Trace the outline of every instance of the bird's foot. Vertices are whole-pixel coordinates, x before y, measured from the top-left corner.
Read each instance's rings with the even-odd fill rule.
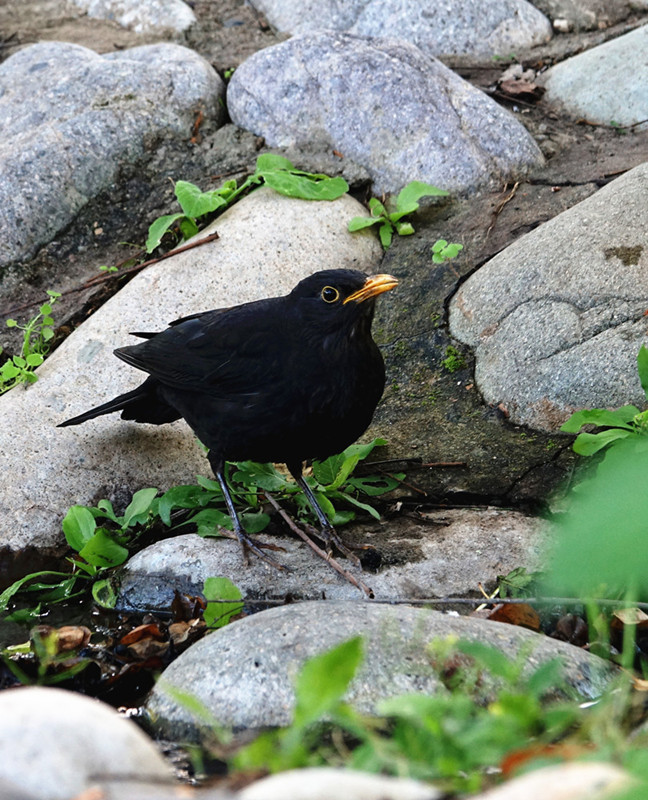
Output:
[[[240,542],[242,549],[245,564],[249,567],[249,553],[251,552],[266,563],[280,571],[292,571],[287,567],[266,554],[262,550],[280,550],[285,552],[286,549],[274,544],[261,542],[252,538],[241,529],[233,532],[228,530],[221,529],[221,534],[227,538],[236,539]]]

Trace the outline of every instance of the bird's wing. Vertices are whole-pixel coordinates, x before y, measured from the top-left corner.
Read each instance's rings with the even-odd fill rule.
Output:
[[[228,309],[220,309],[180,319],[166,330],[139,344],[120,348],[114,352],[119,358],[153,376],[164,385],[178,389],[227,395],[250,394],[257,393],[267,382],[276,368],[277,358],[282,349],[285,327],[282,309],[275,300],[264,300]]]

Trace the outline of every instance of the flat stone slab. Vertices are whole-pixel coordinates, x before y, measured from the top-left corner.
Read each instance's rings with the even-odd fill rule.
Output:
[[[637,374],[636,359],[641,343],[648,343],[645,312],[648,294],[648,240],[645,198],[648,168],[646,163],[619,177],[592,196],[525,235],[474,273],[460,288],[450,304],[449,318],[451,335],[474,348],[476,358],[475,379],[486,402],[506,409],[512,421],[546,431],[556,430],[575,409],[601,407],[613,408],[629,403],[640,406],[646,401]]]
[[[608,125],[615,123],[626,126],[642,123],[638,128],[648,128],[648,24],[640,28],[577,55],[551,67],[541,79],[546,89],[546,101],[562,108],[575,117],[583,117],[590,121]]]
[[[342,3],[332,0],[255,0],[255,5],[277,29],[295,34],[330,29],[364,36],[381,37],[388,36],[411,42],[428,55],[465,54],[488,56],[507,55],[521,48],[526,49],[548,41],[552,34],[551,24],[541,12],[526,0],[501,0],[496,3],[485,3],[480,0],[445,0],[431,4],[425,0],[346,0]]]
[[[145,155],[148,139],[170,137],[189,139],[199,110],[218,123],[224,118],[222,80],[207,61],[188,48],[168,43],[148,45],[103,55],[78,45],[59,42],[42,42],[20,50],[0,64],[0,267],[33,256],[40,246],[50,241],[69,224],[90,198],[117,182],[121,165],[135,163]]]
[[[396,600],[467,595],[478,591],[479,584],[494,587],[497,577],[523,565],[532,570],[540,568],[543,543],[540,520],[516,512],[493,509],[456,509],[426,514],[426,521],[398,519],[338,531],[348,543],[372,545],[383,557],[383,565],[376,574],[360,571],[341,556],[340,563],[373,589],[376,598]],[[131,558],[122,573],[117,607],[126,610],[169,610],[176,591],[194,596],[202,594],[205,578],[224,575],[234,582],[248,599],[314,599],[357,600],[363,596],[360,591],[337,574],[304,543],[297,539],[260,534],[255,538],[282,547],[283,551],[268,551],[291,571],[281,573],[253,556],[245,567],[240,545],[231,539],[202,538],[195,534],[185,534],[154,543]]]
[[[513,176],[521,175],[544,161],[539,149],[527,130],[507,111],[436,60],[409,43],[395,39],[371,39],[339,33],[323,32],[301,35],[256,53],[239,66],[228,84],[227,103],[231,118],[237,125],[264,137],[271,147],[297,147],[319,142],[323,149],[335,149],[367,169],[373,181],[373,194],[396,191],[412,180],[428,182],[452,192],[470,192],[480,187],[499,185]]]
[[[123,421],[116,415],[101,417],[77,427],[57,429],[56,424],[140,384],[144,374],[123,364],[111,354],[114,348],[132,342],[129,331],[163,330],[171,320],[188,314],[286,293],[302,278],[321,269],[346,267],[375,272],[383,251],[373,234],[358,237],[345,229],[349,218],[367,211],[347,194],[334,202],[310,202],[282,196],[269,189],[259,189],[229,209],[198,236],[218,231],[220,239],[146,268],[74,331],[38,370],[39,381],[27,389],[20,387],[0,397],[3,425],[0,430],[0,562],[21,552],[52,553],[64,542],[59,523],[70,505],[93,503],[106,496],[122,504],[138,488],[151,485],[163,490],[173,485],[194,482],[196,474],[211,474],[206,458],[184,421],[162,426],[142,425]],[[0,566],[0,581],[6,567]]]
[[[0,691],[0,783],[5,780],[39,800],[69,800],[101,780],[134,778],[165,783],[171,782],[171,772],[153,743],[136,724],[120,715],[112,707],[74,692],[48,687],[21,687]]]
[[[519,627],[476,618],[453,616],[430,610],[356,602],[305,602],[263,611],[227,625],[194,644],[164,670],[146,705],[156,734],[170,739],[199,739],[201,728],[188,709],[165,693],[165,684],[188,693],[208,709],[217,724],[238,730],[290,724],[294,705],[294,680],[305,660],[357,635],[363,635],[365,659],[345,698],[363,713],[371,714],[380,700],[412,692],[432,693],[440,689],[440,682],[430,665],[426,646],[431,640],[450,636],[487,643],[514,659],[520,648],[528,649],[528,670],[558,656],[564,661],[566,681],[585,698],[597,697],[617,672],[611,664],[578,648]]]

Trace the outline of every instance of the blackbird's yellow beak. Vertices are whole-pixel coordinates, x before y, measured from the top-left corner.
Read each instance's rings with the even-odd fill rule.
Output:
[[[367,278],[362,288],[350,295],[344,300],[344,304],[353,301],[359,303],[392,289],[398,284],[398,280],[394,277],[388,274],[378,274],[380,275],[371,276]]]

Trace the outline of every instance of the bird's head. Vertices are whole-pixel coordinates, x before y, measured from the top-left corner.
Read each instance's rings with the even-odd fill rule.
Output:
[[[304,321],[320,330],[330,331],[337,330],[349,332],[359,326],[368,330],[373,318],[375,299],[378,295],[395,287],[398,282],[393,276],[386,274],[368,276],[359,271],[339,269],[318,272],[301,281],[289,295],[298,306]]]

